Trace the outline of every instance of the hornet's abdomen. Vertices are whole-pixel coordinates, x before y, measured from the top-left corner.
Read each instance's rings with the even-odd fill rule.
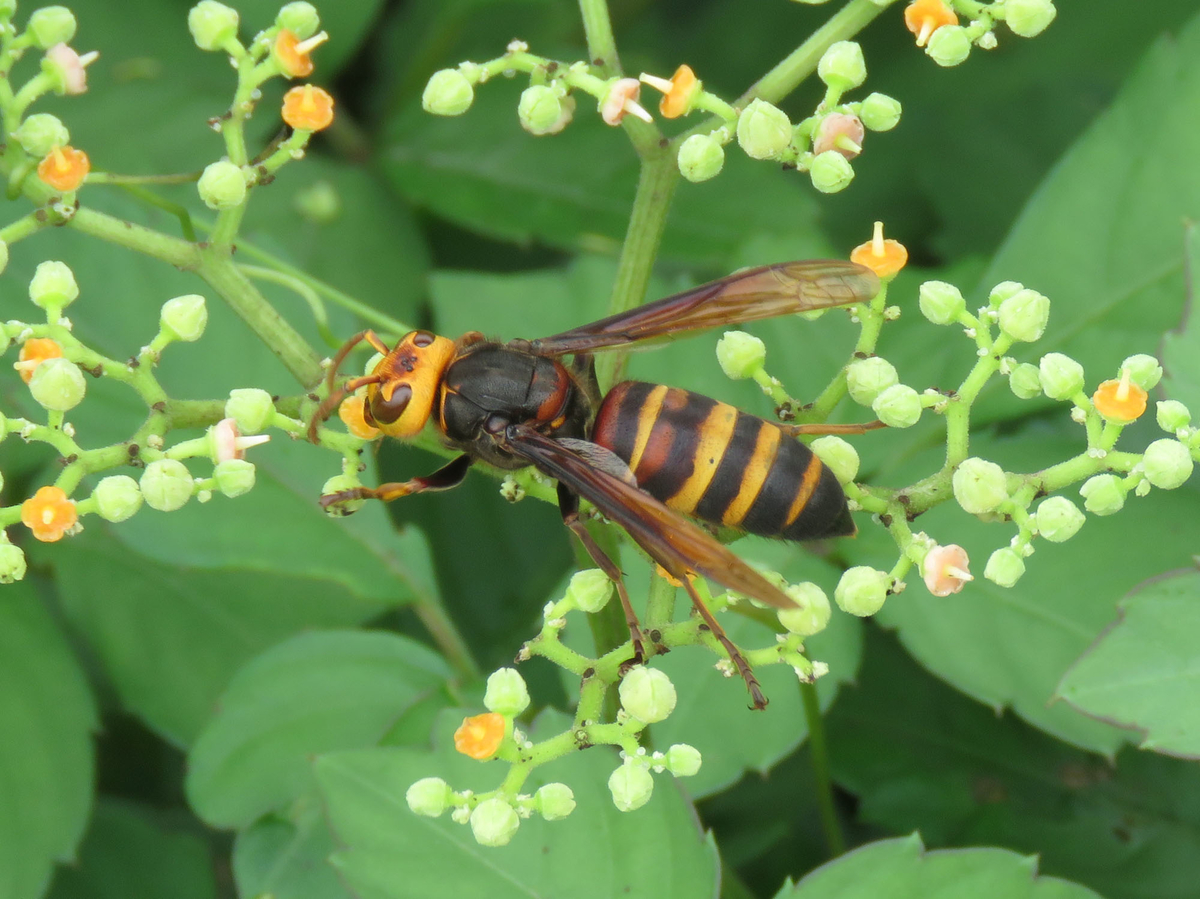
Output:
[[[628,381],[616,385],[603,400],[595,422],[592,440],[627,461],[640,487],[676,511],[715,524],[741,529],[759,535],[805,540],[854,534],[855,529],[842,488],[830,470],[804,445],[772,423],[702,395],[662,385]]]

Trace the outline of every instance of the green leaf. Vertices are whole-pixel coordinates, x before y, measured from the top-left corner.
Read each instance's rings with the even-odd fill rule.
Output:
[[[378,614],[382,603],[363,600],[329,582],[246,570],[207,571],[166,565],[136,554],[111,537],[104,525],[89,525],[84,532],[44,553],[56,565],[64,610],[72,625],[87,638],[125,706],[175,745],[189,745],[209,717],[218,698],[235,671],[257,653],[289,635],[308,628],[350,626]]]
[[[273,896],[277,899],[350,899],[351,895],[327,860],[337,847],[318,807],[311,803],[305,805],[302,814],[290,813],[290,820],[268,816],[239,831],[235,839],[232,862],[233,872],[240,896]]]
[[[219,710],[200,734],[189,754],[186,787],[190,805],[212,827],[243,827],[269,811],[277,810],[311,789],[310,758],[319,753],[375,745],[408,709],[442,688],[450,672],[438,655],[408,638],[382,632],[334,631],[300,634],[269,649],[240,670],[219,699]]]
[[[776,665],[755,670],[770,704],[764,712],[749,708],[745,685],[740,676],[726,677],[714,667],[715,660],[706,648],[694,647],[670,653],[652,663],[668,674],[679,690],[679,703],[669,718],[651,728],[655,745],[662,750],[676,742],[690,744],[700,751],[703,763],[698,774],[684,781],[689,793],[697,799],[712,795],[738,780],[748,770],[765,773],[809,736],[796,675],[788,666]],[[858,621],[837,613],[826,631],[806,641],[806,656],[829,664],[831,673],[816,682],[821,711],[829,709],[841,686],[854,678],[861,651],[861,629]],[[778,570],[790,580],[814,580],[831,594],[839,573],[833,567],[782,543],[746,540],[736,546],[738,553],[759,564],[769,558],[768,567]],[[733,643],[744,649],[774,645],[777,632],[753,620],[729,613],[720,622]]]
[[[456,788],[493,789],[503,775],[498,764],[484,765],[452,752],[448,736],[456,723],[448,712],[440,730],[439,752],[423,753],[408,749],[381,749],[330,754],[317,760],[316,773],[333,830],[343,848],[332,861],[355,894],[363,899],[441,895],[507,897],[577,895],[582,887],[587,895],[661,898],[715,896],[718,873],[715,849],[701,832],[689,806],[667,775],[657,776],[655,794],[647,805],[631,813],[617,812],[605,784],[618,759],[609,749],[597,748],[565,757],[544,769],[546,777],[569,784],[579,807],[564,821],[546,822],[536,816],[526,819],[508,847],[488,848],[476,844],[468,825],[419,817],[409,810],[404,797],[409,785],[424,776],[442,776]],[[548,713],[539,720],[537,740],[570,726],[568,717]],[[541,770],[521,789],[530,793],[543,783]]]
[[[500,239],[526,244],[533,240],[564,249],[617,248],[624,235],[637,181],[637,157],[622,131],[603,124],[590,97],[580,95],[575,119],[561,134],[537,138],[520,129],[515,112],[522,85],[497,81],[481,86],[476,104],[463,116],[440,119],[412,106],[386,123],[381,154],[381,166],[398,190],[413,202],[468,229]],[[700,185],[680,184],[661,247],[665,258],[709,266],[733,256],[749,232],[805,231],[814,227],[816,209],[807,180],[731,151],[720,177]]]
[[[93,771],[91,733],[97,726],[96,711],[83,674],[59,628],[35,592],[31,580],[4,587],[0,599],[0,735],[0,897],[7,899],[32,899],[42,894],[49,882],[54,863],[71,861],[90,814]]]
[[[941,685],[880,632],[869,628],[864,666],[856,686],[845,689],[827,719],[830,753],[837,784],[857,795],[860,826],[904,834],[918,829],[930,845],[994,844],[1041,856],[1044,870],[1087,884],[1113,899],[1191,897],[1200,874],[1200,772],[1194,764],[1127,748],[1110,761],[1054,740],[1009,715],[998,715]]]
[[[1200,573],[1192,572],[1162,578],[1144,585],[1120,603],[1121,618],[1066,674],[1058,687],[1057,696],[1087,714],[1119,726],[1134,728],[1144,733],[1140,747],[1192,759],[1200,757],[1200,711],[1192,700],[1200,686],[1200,673],[1195,670],[1195,648],[1200,639]]]
[[[49,899],[128,899],[135,896],[139,899],[215,899],[217,891],[212,858],[206,842],[199,835],[171,830],[159,824],[149,809],[113,799],[102,799],[99,803],[75,865],[61,869],[56,877]]]
[[[1001,280],[1018,280],[1052,298],[1050,323],[1035,352],[1061,351],[1082,362],[1093,384],[1113,375],[1121,361],[1133,352],[1153,352],[1163,332],[1178,323],[1185,298],[1181,255],[1182,221],[1200,219],[1200,181],[1194,175],[1200,147],[1200,25],[1198,17],[1174,40],[1159,40],[1124,85],[1117,99],[1065,156],[1030,201],[982,281],[983,292]],[[1030,406],[995,386],[978,412],[986,418],[1028,412]]]
[[[1186,231],[1185,261],[1187,278],[1187,307],[1184,319],[1178,328],[1164,335],[1160,357],[1164,368],[1163,391],[1170,398],[1184,403],[1192,412],[1192,426],[1200,426],[1200,316],[1197,312],[1197,292],[1200,287],[1200,234],[1195,224],[1190,224]]]
[[[1036,857],[1023,857],[1000,848],[975,848],[926,852],[918,835],[868,844],[822,866],[793,887],[786,887],[776,895],[776,899],[865,899],[885,894],[896,899],[937,895],[969,895],[975,899],[1083,899],[1100,896],[1080,885],[1038,875]]]
[[[1145,498],[1132,497],[1120,513],[1106,517],[1089,516],[1080,534],[1063,544],[1035,543],[1036,553],[1027,560],[1027,572],[1014,588],[1002,588],[981,577],[989,555],[1011,538],[1013,527],[982,522],[949,502],[921,516],[921,529],[942,544],[958,543],[967,550],[976,579],[955,599],[931,596],[914,572],[900,601],[888,601],[878,618],[889,627],[897,627],[903,644],[924,666],[962,691],[995,708],[1011,706],[1022,718],[1068,742],[1110,755],[1129,734],[1082,715],[1062,703],[1050,703],[1060,677],[1112,620],[1118,599],[1142,580],[1189,563],[1200,536],[1200,524],[1194,512],[1199,494],[1196,486],[1187,485],[1175,491],[1154,491]],[[998,461],[1008,471],[1036,471],[1077,454],[1084,448],[1082,428],[1067,422],[1058,433],[1035,424],[1009,440],[991,438],[984,432],[972,438],[972,454]],[[856,562],[888,569],[895,562],[895,546],[880,530],[872,527],[846,546]],[[936,449],[916,458],[908,470],[887,473],[890,483],[909,483],[911,474],[941,467]],[[1078,485],[1062,491],[1079,505]],[[1176,522],[1177,526],[1163,529],[1163,521]]]

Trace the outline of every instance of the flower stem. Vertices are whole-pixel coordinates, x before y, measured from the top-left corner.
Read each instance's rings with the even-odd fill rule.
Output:
[[[810,683],[799,683],[800,691],[809,732],[809,746],[811,763],[815,781],[816,797],[826,842],[831,856],[839,856],[845,852],[846,845],[834,803],[828,753],[824,729],[824,723],[820,711],[819,701],[815,685]]]

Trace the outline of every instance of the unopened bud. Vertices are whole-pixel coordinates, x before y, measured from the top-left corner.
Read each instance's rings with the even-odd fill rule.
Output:
[[[708,134],[695,134],[687,138],[680,146],[677,159],[679,169],[684,178],[693,183],[703,182],[714,177],[722,170],[725,157],[724,149],[719,140]]]
[[[995,463],[973,456],[963,461],[954,473],[952,480],[953,491],[957,502],[967,512],[973,514],[982,514],[993,510],[1008,498],[1005,473],[1001,467]]]
[[[207,324],[207,311],[204,296],[194,294],[173,298],[164,303],[160,316],[160,327],[165,334],[176,340],[191,342],[198,340],[202,335]]]
[[[984,577],[1003,587],[1013,587],[1024,573],[1026,564],[1020,554],[1008,547],[1004,547],[993,552],[985,566]]]
[[[473,102],[474,92],[472,84],[462,72],[456,69],[443,69],[433,74],[426,85],[422,97],[422,106],[428,112],[436,115],[449,116],[461,115],[469,109]]]
[[[998,309],[1002,302],[1024,289],[1024,285],[1019,282],[1011,281],[1004,281],[996,285],[989,293],[989,306],[994,309]]]
[[[820,587],[809,581],[785,587],[785,593],[796,602],[798,607],[778,610],[777,614],[781,624],[791,633],[806,637],[824,631],[831,617],[831,607],[828,597]]]
[[[957,25],[944,25],[935,30],[929,40],[924,52],[941,67],[951,67],[959,65],[968,58],[971,47],[971,41],[965,28]]]
[[[523,91],[518,106],[518,117],[522,127],[533,135],[544,135],[559,132],[566,123],[562,120],[562,103],[558,93],[553,87],[542,85],[533,85]]]
[[[29,16],[27,32],[32,36],[35,46],[42,50],[46,50],[57,44],[68,44],[76,33],[77,24],[74,14],[65,6],[48,6],[36,10]]]
[[[901,117],[902,109],[900,102],[892,97],[879,93],[872,93],[863,100],[860,107],[859,116],[866,128],[873,131],[889,131],[899,123]]]
[[[494,797],[480,803],[471,814],[470,823],[474,837],[480,845],[492,847],[502,846],[508,844],[519,828],[520,820],[516,812],[508,802],[502,798]]]
[[[66,412],[78,405],[84,398],[86,391],[86,382],[78,365],[62,357],[56,357],[43,360],[34,370],[29,383],[29,388],[34,400],[45,409],[58,412]]]
[[[29,296],[34,304],[48,311],[53,311],[56,315],[79,296],[79,289],[72,271],[65,263],[56,261],[44,261],[38,265],[29,285]]]
[[[647,803],[653,794],[653,777],[644,765],[628,761],[614,770],[608,781],[608,785],[615,805],[620,811],[625,812],[636,810]]]
[[[1047,396],[1056,400],[1068,400],[1083,390],[1084,382],[1084,371],[1082,365],[1070,357],[1060,353],[1049,353],[1042,357],[1039,363],[1039,376],[1041,385]]]
[[[1162,378],[1163,370],[1156,357],[1145,354],[1136,354],[1125,359],[1120,368],[1122,373],[1127,373],[1131,382],[1148,391],[1154,388]]]
[[[737,141],[747,155],[755,159],[776,159],[790,144],[792,137],[792,125],[784,112],[766,101],[759,99],[754,99],[739,116],[737,127]]]
[[[621,705],[630,716],[645,724],[652,724],[666,719],[674,709],[677,699],[675,688],[667,675],[660,670],[638,665],[630,669],[625,675],[618,688]]]
[[[1123,507],[1127,492],[1120,478],[1111,474],[1101,474],[1089,478],[1079,490],[1085,501],[1084,506],[1087,511],[1099,516],[1114,514]]]
[[[1187,481],[1193,472],[1194,464],[1187,448],[1176,439],[1165,438],[1154,441],[1146,448],[1142,462],[1143,468],[1147,479],[1152,485],[1161,489],[1175,489]]]
[[[1172,400],[1166,400],[1156,402],[1156,419],[1159,427],[1170,433],[1174,433],[1189,426],[1191,418],[1190,410],[1183,403]]]
[[[1029,38],[1039,34],[1049,26],[1056,16],[1057,11],[1051,0],[1007,0],[1004,7],[1004,18],[1010,29],[1017,35]]]
[[[613,589],[613,581],[600,569],[586,569],[573,574],[564,597],[573,602],[578,609],[586,613],[594,613],[599,611],[609,602]]]
[[[271,396],[267,391],[257,388],[238,388],[232,390],[224,408],[225,416],[234,419],[238,432],[242,434],[257,434],[266,428],[273,418],[275,411],[274,403]]]
[[[1014,367],[1009,376],[1009,384],[1012,391],[1019,399],[1031,399],[1042,394],[1042,384],[1038,367],[1028,363],[1020,363]]]
[[[4,539],[0,539],[0,584],[9,584],[23,579],[27,570],[26,558],[22,549]]]
[[[217,463],[214,468],[214,476],[218,488],[225,497],[233,498],[243,495],[248,492],[254,487],[256,478],[256,470],[254,464],[244,459],[226,459]]]
[[[668,771],[676,777],[686,777],[693,776],[699,772],[702,762],[702,757],[700,752],[689,744],[672,744],[665,754],[664,760]]]
[[[329,478],[323,485],[320,492],[321,497],[334,495],[346,491],[361,487],[361,483],[355,478],[349,475],[342,474]],[[350,499],[325,508],[326,515],[333,517],[342,517],[351,514],[361,508],[366,501],[363,499]]]
[[[1076,534],[1085,522],[1086,517],[1071,500],[1061,496],[1051,496],[1042,501],[1037,508],[1035,521],[1040,536],[1051,542],[1059,543],[1068,540]]]
[[[1028,289],[1022,289],[1005,300],[1000,305],[998,311],[1000,329],[1014,340],[1032,342],[1041,337],[1049,318],[1050,302],[1048,298],[1038,292]]]
[[[873,411],[884,424],[893,428],[905,428],[910,427],[919,421],[922,411],[921,397],[914,388],[903,384],[895,384],[882,391],[872,404]]]
[[[406,801],[410,809],[416,814],[428,817],[437,817],[444,813],[449,806],[452,798],[452,792],[447,784],[443,779],[436,777],[427,777],[414,782],[406,792]]]
[[[276,17],[276,25],[289,31],[302,41],[315,35],[320,25],[318,10],[310,3],[297,0],[297,2],[289,2],[282,7]]]
[[[147,465],[140,479],[140,488],[147,505],[156,510],[167,512],[177,510],[187,503],[194,491],[195,483],[188,469],[183,463],[173,459],[162,459],[151,462]]]
[[[239,23],[238,13],[233,9],[215,0],[202,0],[188,13],[188,27],[194,41],[200,49],[208,51],[220,50],[227,41],[236,39]]]
[[[762,340],[744,331],[727,331],[718,342],[716,352],[718,361],[725,375],[731,379],[738,380],[751,377],[762,368],[765,360],[766,350]]]
[[[69,145],[69,131],[59,118],[49,113],[37,113],[27,117],[16,130],[13,135],[29,155],[36,158],[43,158],[56,148]]]
[[[844,571],[835,590],[834,600],[842,610],[850,614],[861,617],[873,615],[881,609],[887,597],[891,582],[890,576],[885,572],[866,566],[854,566]]]
[[[555,782],[544,785],[538,789],[534,795],[534,808],[547,821],[559,820],[568,816],[574,809],[576,805],[572,790],[566,784]]]
[[[810,448],[833,473],[839,483],[844,485],[853,481],[859,470],[860,461],[856,449],[848,442],[834,435],[826,435],[814,440]]]
[[[228,160],[220,160],[207,166],[199,178],[197,185],[198,194],[207,207],[214,210],[220,210],[236,207],[245,200],[247,189],[245,177],[240,167]]]
[[[823,193],[833,193],[841,191],[850,184],[854,177],[854,170],[848,159],[838,150],[829,150],[814,157],[809,167],[809,175],[814,188]]]
[[[142,494],[137,482],[131,477],[126,475],[116,475],[103,478],[97,485],[92,495],[95,501],[98,514],[107,521],[117,523],[127,520],[139,510],[143,501]]]
[[[818,75],[825,84],[834,89],[843,92],[860,86],[865,80],[867,75],[864,57],[860,45],[852,41],[839,41],[830,45],[818,63]]]
[[[483,705],[491,711],[511,718],[523,712],[529,705],[530,699],[527,687],[521,675],[514,668],[500,668],[488,677]]]
[[[920,285],[918,295],[919,307],[923,315],[934,324],[943,325],[952,325],[965,310],[965,300],[958,288],[951,284],[941,281],[927,281]]]
[[[849,364],[846,371],[848,392],[853,400],[860,405],[870,407],[878,396],[886,389],[898,383],[898,373],[891,363],[879,356],[873,356],[863,359],[858,359]]]

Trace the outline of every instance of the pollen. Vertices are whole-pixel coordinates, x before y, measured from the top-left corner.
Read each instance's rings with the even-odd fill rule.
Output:
[[[67,146],[53,148],[38,164],[37,171],[41,180],[60,191],[73,191],[81,185],[90,170],[90,163],[86,152]]]
[[[497,750],[504,735],[506,725],[504,716],[498,713],[489,712],[479,715],[465,718],[461,726],[455,731],[454,738],[455,748],[459,752],[477,760],[485,760],[491,758]]]
[[[883,222],[875,222],[873,236],[871,240],[858,246],[851,251],[850,260],[871,269],[881,278],[890,278],[900,271],[907,263],[908,255],[906,248],[896,240],[883,238]]]
[[[325,91],[312,85],[303,85],[291,89],[284,95],[283,102],[282,116],[285,122],[294,129],[308,131],[318,131],[327,127],[332,123],[334,102],[332,97]]]
[[[31,338],[23,344],[19,353],[19,361],[12,365],[18,371],[23,381],[28,384],[31,380],[33,373],[37,366],[47,359],[63,357],[62,348],[57,342],[49,338]]]
[[[686,115],[691,109],[693,101],[701,88],[701,84],[690,67],[685,64],[680,66],[669,80],[646,74],[640,75],[640,81],[664,93],[659,109],[664,118],[671,119]]]
[[[77,523],[78,516],[74,502],[68,499],[64,491],[56,486],[43,486],[21,505],[21,520],[30,529],[37,540],[44,542],[55,542],[61,539],[65,532]]]
[[[953,10],[942,0],[916,0],[905,9],[904,16],[907,29],[917,36],[916,42],[918,47],[924,47],[932,35],[937,29],[947,25],[958,25],[958,19]]]
[[[273,48],[276,59],[283,73],[290,78],[305,77],[312,73],[314,66],[310,52],[328,39],[328,34],[323,31],[302,42],[292,31],[283,28],[277,37]]]
[[[1147,411],[1148,392],[1131,381],[1127,371],[1123,371],[1121,379],[1105,381],[1098,388],[1092,398],[1094,406],[1101,416],[1108,420],[1122,424],[1134,421]]]

